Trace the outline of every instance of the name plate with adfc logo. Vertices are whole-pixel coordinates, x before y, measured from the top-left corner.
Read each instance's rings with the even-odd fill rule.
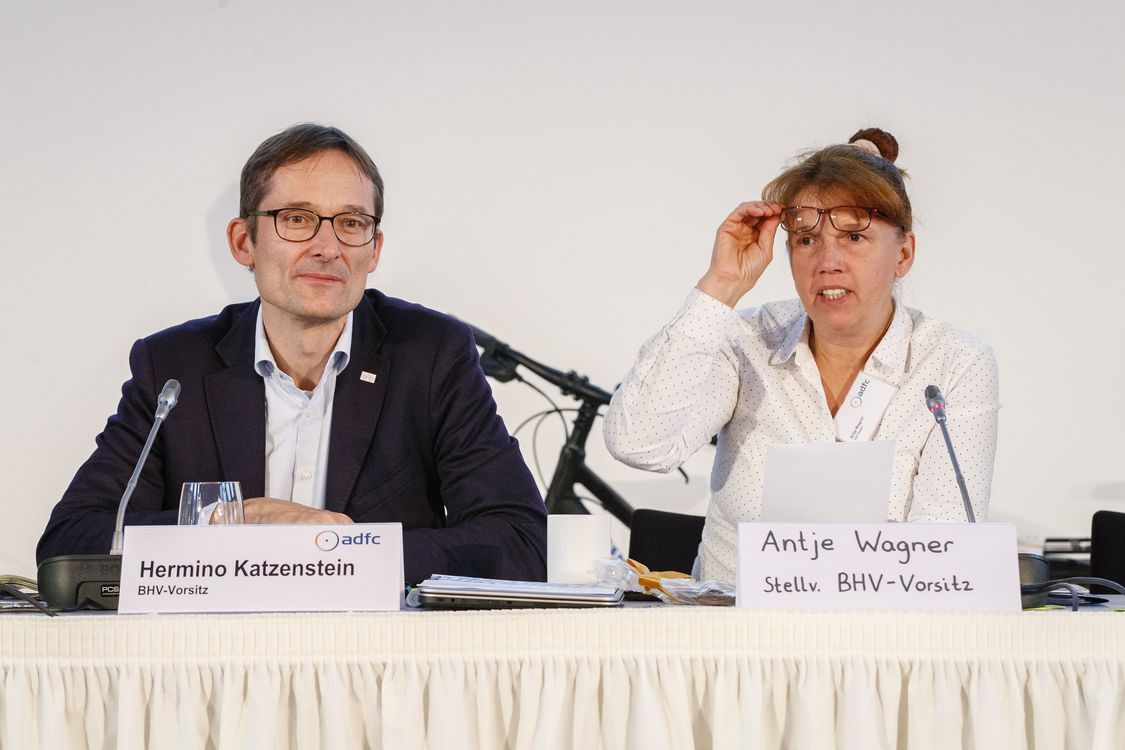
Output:
[[[368,611],[399,610],[404,588],[401,523],[381,524],[194,526],[127,526],[122,561],[119,613]]]

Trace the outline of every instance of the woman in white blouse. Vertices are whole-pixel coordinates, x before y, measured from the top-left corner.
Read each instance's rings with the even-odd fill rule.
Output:
[[[830,146],[806,156],[763,188],[763,200],[740,204],[718,228],[709,267],[674,319],[642,347],[637,361],[615,394],[605,418],[605,438],[611,454],[632,467],[671,472],[718,433],[717,454],[711,477],[711,499],[695,574],[701,578],[735,581],[737,523],[760,516],[765,455],[769,445],[859,439],[896,441],[888,521],[964,521],[964,508],[943,441],[922,395],[929,384],[939,385],[946,397],[948,421],[978,521],[986,518],[994,460],[998,404],[997,367],[990,347],[970,335],[896,303],[892,292],[914,263],[915,251],[911,206],[901,170],[893,164],[899,149],[894,137],[880,129],[857,132],[848,144]],[[798,299],[734,310],[773,259],[774,236],[780,226],[786,233],[786,249]],[[876,383],[886,409],[858,430],[839,426],[864,381]]]

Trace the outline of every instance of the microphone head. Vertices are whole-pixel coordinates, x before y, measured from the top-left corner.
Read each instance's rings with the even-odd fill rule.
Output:
[[[935,385],[928,385],[925,390],[926,403],[928,408],[934,416],[936,420],[941,421],[945,420],[945,399],[939,387]]]
[[[164,418],[177,404],[181,389],[181,385],[178,380],[170,379],[165,384],[157,399],[157,418]]]

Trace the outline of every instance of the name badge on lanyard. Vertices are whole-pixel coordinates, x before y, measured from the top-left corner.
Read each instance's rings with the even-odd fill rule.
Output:
[[[866,372],[861,372],[856,378],[844,402],[838,410],[835,418],[836,436],[839,441],[870,441],[875,434],[886,410],[897,389],[893,386]]]

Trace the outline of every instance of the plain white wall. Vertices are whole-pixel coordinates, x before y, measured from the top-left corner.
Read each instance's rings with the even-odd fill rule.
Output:
[[[387,179],[386,250],[370,285],[457,315],[549,364],[584,373],[606,388],[621,379],[641,342],[668,319],[705,268],[715,226],[738,201],[751,198],[798,151],[845,139],[859,126],[882,125],[900,138],[918,220],[918,258],[906,285],[906,302],[990,340],[1001,364],[1003,407],[992,516],[1017,521],[1024,532],[1083,535],[1095,508],[1125,509],[1119,391],[1123,368],[1122,135],[1125,131],[1125,6],[1117,0],[923,3],[585,2],[276,3],[243,1],[87,3],[6,2],[0,20],[0,160],[2,347],[4,529],[0,571],[34,574],[33,549],[47,517],[116,403],[133,339],[255,295],[250,276],[227,255],[223,226],[237,210],[237,172],[258,141],[297,121],[314,120],[341,126],[368,147]],[[710,459],[707,449],[688,464],[692,484],[615,466],[595,434],[590,462],[637,503],[701,509]],[[502,413],[511,428],[545,404],[525,387],[496,386]],[[784,262],[777,262],[744,304],[794,296]],[[545,472],[552,469],[562,433],[554,419],[538,435]]]

